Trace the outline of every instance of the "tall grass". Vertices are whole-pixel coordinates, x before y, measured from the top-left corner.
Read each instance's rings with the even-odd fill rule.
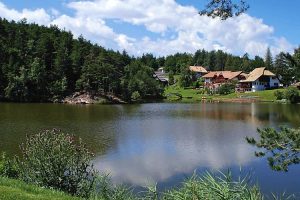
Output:
[[[174,189],[164,193],[164,199],[169,200],[177,199],[186,200],[248,200],[262,200],[263,196],[257,186],[251,186],[248,182],[248,176],[242,179],[234,180],[232,178],[231,173],[223,174],[225,173],[220,172],[220,175],[216,176],[208,172],[202,176],[194,175],[183,183],[183,186],[179,189]]]
[[[97,179],[91,199],[92,200],[270,200],[288,200],[297,199],[292,195],[281,194],[279,195],[271,194],[268,196],[264,196],[257,185],[251,185],[251,176],[239,177],[237,180],[233,179],[231,172],[229,171],[225,173],[220,172],[216,174],[208,172],[200,176],[195,174],[182,183],[181,187],[172,189],[164,192],[158,192],[156,185],[144,189],[146,190],[134,195],[133,190],[125,186],[113,186],[108,176],[102,176]]]

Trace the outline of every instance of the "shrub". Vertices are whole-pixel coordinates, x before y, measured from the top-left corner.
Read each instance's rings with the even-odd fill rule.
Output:
[[[22,155],[22,161],[20,161],[21,173],[21,179],[27,182],[37,184],[41,186],[62,190],[71,194],[83,197],[88,197],[94,181],[96,173],[91,162],[91,160],[93,155],[85,146],[80,139],[77,143],[72,136],[64,133],[58,130],[55,129],[51,130],[46,130],[27,138],[26,143],[21,145]]]
[[[198,81],[194,81],[196,82],[193,82],[193,87],[195,88],[199,88],[200,86],[199,82]]]
[[[174,74],[172,71],[169,73],[169,85],[173,85],[175,83]]]
[[[19,166],[18,166],[15,158],[12,159],[8,158],[6,154],[4,153],[2,153],[2,155],[0,159],[0,176],[11,178],[18,178],[19,174]]]
[[[292,103],[296,103],[298,102],[300,98],[299,97],[299,92],[297,88],[293,87],[290,87],[286,90],[285,95],[286,99],[287,99]]]
[[[137,91],[136,91],[132,93],[131,98],[132,101],[140,101],[141,100],[141,96],[139,92]]]
[[[218,88],[217,94],[218,93],[221,95],[226,95],[234,92],[235,90],[235,84],[230,83],[226,83],[222,85]]]
[[[275,96],[277,100],[281,100],[285,98],[284,92],[277,90],[274,92],[274,96]]]

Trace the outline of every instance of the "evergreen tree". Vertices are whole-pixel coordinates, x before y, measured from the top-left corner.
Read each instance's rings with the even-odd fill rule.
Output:
[[[271,48],[267,48],[267,49],[265,57],[265,65],[266,69],[271,70],[273,69],[273,60],[272,55],[270,49]]]
[[[274,71],[280,78],[282,83],[286,86],[290,85],[294,80],[295,78],[295,71],[292,65],[291,60],[291,56],[290,54],[281,52],[281,53],[276,56],[275,61],[274,67]]]

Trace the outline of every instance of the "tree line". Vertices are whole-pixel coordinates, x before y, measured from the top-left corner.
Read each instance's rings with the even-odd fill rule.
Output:
[[[103,94],[110,93],[121,97],[128,100],[133,92],[139,92],[142,98],[159,96],[161,91],[159,83],[152,78],[154,69],[147,66],[140,59],[129,56],[126,51],[118,52],[106,49],[85,39],[81,35],[78,39],[74,39],[72,33],[58,28],[57,26],[46,27],[35,24],[28,24],[25,19],[18,22],[10,21],[0,18],[0,100],[14,101],[19,102],[37,102],[56,101],[77,91],[84,91]]]
[[[27,23],[26,19],[16,22],[0,18],[0,100],[23,102],[36,102],[57,101],[77,91],[83,91],[103,94],[110,93],[130,101],[133,94],[145,98],[155,98],[160,97],[163,91],[163,85],[153,79],[153,72],[160,67],[164,67],[166,71],[172,74],[187,74],[188,65],[201,65],[212,71],[219,70],[228,70],[249,72],[255,68],[264,66],[282,76],[283,83],[288,85],[293,81],[299,80],[300,74],[300,48],[296,49],[293,55],[283,52],[278,55],[273,59],[269,48],[264,58],[256,56],[252,59],[247,53],[243,56],[235,56],[220,50],[214,51],[198,50],[194,54],[186,53],[179,53],[163,57],[157,57],[150,53],[137,57],[129,56],[126,51],[120,52],[104,48],[85,39],[81,36],[74,40],[73,33],[60,29],[56,26],[47,27]]]

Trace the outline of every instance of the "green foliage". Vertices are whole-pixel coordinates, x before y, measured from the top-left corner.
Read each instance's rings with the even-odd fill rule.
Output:
[[[159,68],[159,64],[157,59],[153,56],[153,54],[146,53],[148,54],[143,54],[141,58],[139,58],[140,62],[144,65],[149,67],[155,70],[157,70]]]
[[[133,92],[131,96],[131,100],[137,102],[135,101],[140,101],[141,100],[141,96],[138,91],[134,91],[136,92]]]
[[[125,186],[121,185],[114,186],[109,176],[107,175],[99,175],[95,180],[91,194],[89,200],[131,200],[136,199],[133,194],[131,189]]]
[[[119,83],[118,82],[118,78],[116,75],[116,70],[112,65],[105,62],[105,57],[101,55],[95,58],[94,57],[93,55],[89,55],[86,60],[83,66],[81,78],[76,82],[77,89],[82,90],[88,91],[103,92],[116,91]]]
[[[265,57],[265,65],[266,69],[271,70],[273,69],[273,60],[272,55],[270,49],[271,48],[267,48],[267,51]]]
[[[132,95],[134,92],[138,92],[140,94],[141,98],[145,98],[160,97],[162,93],[162,86],[153,77],[153,69],[144,65],[140,62],[139,61],[135,61],[125,67],[125,75],[122,79],[121,84],[123,92],[123,97],[128,100],[130,100]]]
[[[0,176],[12,178],[18,178],[19,176],[20,171],[19,167],[15,158],[14,159],[10,159],[5,153],[2,153],[2,157],[0,159]]]
[[[249,186],[248,181],[249,177],[241,178],[237,181],[234,181],[230,173],[224,174],[220,172],[220,176],[215,176],[210,173],[208,173],[200,177],[195,175],[183,183],[183,188],[171,190],[165,194],[163,199],[168,200],[175,200],[179,199],[192,200],[196,199],[217,200],[263,200],[263,197],[259,190],[257,186]]]
[[[47,130],[27,138],[26,142],[21,145],[22,157],[20,164],[21,173],[20,175],[21,179],[27,182],[37,184],[41,186],[58,189],[71,194],[84,197],[88,197],[94,181],[96,173],[92,166],[91,161],[93,155],[85,146],[82,141],[76,142],[74,137],[55,129],[51,130]]]
[[[217,93],[221,95],[226,95],[232,93],[234,93],[235,89],[235,84],[233,83],[226,83],[224,84],[223,84],[218,88]]]
[[[179,83],[180,87],[189,87],[192,83],[192,75],[189,69],[185,67],[183,67],[181,71],[181,73],[179,79]]]
[[[295,103],[299,102],[300,98],[299,91],[297,88],[293,87],[289,87],[286,91],[285,94],[285,98],[291,102],[291,103]]]
[[[248,54],[247,53],[242,57],[232,55],[227,53],[220,50],[216,51],[212,51],[208,52],[203,49],[195,52],[195,53],[192,60],[192,65],[197,65],[204,66],[208,69],[212,71],[214,70],[217,71],[225,70],[238,71],[250,72],[251,71],[255,68],[265,66],[264,61],[261,57],[257,56],[256,55],[254,59],[250,59]]]
[[[123,96],[120,85],[121,79],[124,75],[124,67],[129,64],[132,60],[125,51],[121,53],[112,51],[91,43],[80,36],[78,39],[73,39],[72,33],[61,30],[55,26],[47,27],[34,24],[27,24],[26,19],[19,22],[10,22],[4,19],[0,18],[0,25],[1,29],[0,34],[0,99],[11,101],[24,102],[35,102],[60,101],[66,96],[73,93],[77,90],[101,91],[114,93],[117,96]],[[6,40],[1,40],[3,36]]]
[[[206,8],[198,13],[201,15],[203,15],[208,16],[213,18],[218,17],[223,20],[225,20],[234,16],[238,16],[243,13],[247,11],[249,9],[249,5],[247,4],[245,0],[210,0],[206,6]]]
[[[283,84],[287,86],[291,84],[295,79],[295,67],[293,67],[293,65],[292,56],[288,53],[284,53],[282,52],[276,56],[274,66],[274,72],[281,78],[280,80]]]
[[[258,133],[260,137],[259,140],[252,138],[246,138],[249,143],[264,150],[256,152],[255,151],[255,155],[259,157],[267,156],[270,167],[274,170],[279,171],[288,171],[288,167],[293,164],[299,164],[300,160],[300,129],[293,129],[284,127],[280,127],[280,131],[276,131],[276,130],[272,128],[258,129]]]
[[[169,74],[169,85],[173,85],[175,83],[174,74],[172,70]]]
[[[183,53],[177,53],[173,55],[171,55],[166,57],[164,64],[164,68],[169,72],[174,72],[172,73],[177,74],[181,73],[181,69],[184,67],[186,67],[192,64],[192,59],[193,59],[191,54]]]
[[[285,98],[285,95],[283,91],[277,90],[274,92],[274,96],[275,96],[277,100],[281,100]]]

